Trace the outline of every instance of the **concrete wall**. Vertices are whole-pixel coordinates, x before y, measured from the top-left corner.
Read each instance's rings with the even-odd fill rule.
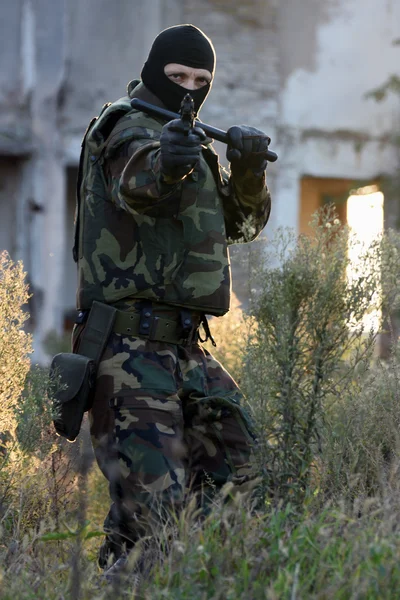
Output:
[[[28,57],[27,46],[29,42],[29,36],[27,24],[27,10],[23,0],[16,0],[13,2],[3,3],[1,7],[0,34],[0,155],[22,155],[28,153],[32,150],[32,140],[30,124],[30,116],[27,104],[31,81],[30,75],[27,75],[28,65]]]
[[[400,49],[390,43],[399,36],[400,3],[393,0],[204,0],[15,0],[3,4],[0,31],[0,203],[1,216],[0,245],[25,261],[34,294],[32,306],[37,361],[44,360],[43,341],[50,330],[62,332],[64,311],[72,307],[75,267],[71,258],[71,226],[73,203],[73,170],[78,162],[81,138],[87,125],[104,103],[123,96],[128,81],[138,76],[154,36],[165,27],[186,21],[199,26],[213,39],[217,54],[217,70],[213,89],[200,117],[224,129],[241,122],[264,129],[273,139],[273,149],[279,153],[280,161],[268,167],[268,182],[273,194],[273,209],[267,235],[278,225],[300,226],[300,195],[302,176],[355,180],[372,179],[395,165],[395,153],[387,142],[398,117],[398,100],[394,96],[379,104],[365,98],[365,93],[382,83],[391,73],[398,72]],[[235,251],[232,258],[239,293],[246,297],[246,269],[240,266],[244,252]],[[216,144],[225,163],[225,147]]]
[[[67,166],[78,164],[81,139],[90,119],[98,113],[104,103],[124,95],[127,82],[138,75],[153,38],[162,28],[180,21],[180,3],[175,0],[148,0],[141,2],[90,0],[15,0],[3,4],[0,26],[0,166],[3,182],[0,192],[0,206],[3,226],[0,230],[0,248],[9,249],[14,259],[23,259],[29,274],[29,279],[34,298],[31,308],[35,334],[35,361],[45,361],[44,345],[47,335],[54,331],[60,334],[63,329],[64,309],[73,307],[74,294],[71,290],[75,269],[71,259],[71,204],[68,200]]]
[[[66,158],[69,164],[76,164],[83,133],[92,117],[97,115],[104,103],[113,101],[125,95],[127,82],[140,76],[140,72],[154,37],[164,28],[180,22],[181,8],[177,0],[146,0],[146,2],[117,0],[111,3],[107,0],[68,0],[67,14],[68,24],[68,54],[65,79],[62,91],[61,125],[64,136]]]
[[[365,97],[366,93],[383,83],[391,74],[399,72],[400,48],[391,44],[400,34],[400,3],[392,0],[328,0],[324,3],[317,0],[282,0],[279,6],[279,32],[281,89],[278,119],[278,147],[281,157],[275,197],[274,225],[299,226],[299,182],[302,174],[324,177],[333,177],[355,179],[371,179],[394,168],[396,157],[392,147],[386,143],[392,130],[399,126],[399,99],[393,95],[379,104]]]
[[[17,211],[14,199],[17,195],[18,191],[18,184],[20,173],[20,164],[14,159],[9,157],[5,158],[0,158],[0,236],[3,246],[0,251],[5,248],[15,256],[17,249]]]

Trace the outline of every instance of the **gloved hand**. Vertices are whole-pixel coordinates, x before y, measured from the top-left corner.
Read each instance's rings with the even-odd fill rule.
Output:
[[[227,132],[228,138],[228,146],[226,156],[231,165],[232,172],[244,173],[247,169],[251,169],[255,175],[261,177],[267,166],[267,160],[265,155],[271,140],[266,134],[259,130],[249,126],[242,125],[230,127]]]
[[[205,140],[206,136],[203,130],[197,127],[193,128],[186,136],[184,129],[184,124],[180,118],[169,122],[163,126],[160,139],[161,149],[161,171],[166,176],[177,180],[181,179],[191,172],[196,164],[200,157],[202,148],[201,142]]]

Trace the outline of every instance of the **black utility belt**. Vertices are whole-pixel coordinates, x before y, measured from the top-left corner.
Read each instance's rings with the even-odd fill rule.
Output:
[[[141,338],[145,340],[187,346],[200,342],[205,343],[209,338],[214,344],[205,314],[193,311],[187,308],[162,304],[148,300],[141,300],[139,306],[132,311],[113,308],[115,315],[112,327],[112,332],[123,335]],[[89,312],[93,314],[93,308],[101,304],[94,301],[92,311],[83,311],[79,312],[76,323],[85,323]],[[203,325],[205,335],[204,339],[200,336],[199,329]]]
[[[113,328],[113,332],[124,335],[143,338],[152,341],[156,341],[180,345],[189,345],[195,343],[199,340],[199,328],[203,318],[199,315],[194,315],[187,311],[181,311],[177,310],[177,319],[163,317],[158,315],[151,309],[143,309],[140,313],[123,311],[117,310]]]

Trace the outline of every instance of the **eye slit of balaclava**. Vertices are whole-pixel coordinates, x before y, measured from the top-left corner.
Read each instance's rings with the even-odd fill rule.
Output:
[[[167,29],[161,32],[154,41],[147,60],[144,65],[141,75],[144,85],[159,98],[170,111],[178,112],[183,98],[188,91],[178,84],[170,80],[164,72],[165,65],[171,63],[181,64],[193,68],[207,69],[213,75],[215,67],[215,52],[211,40],[199,29],[192,25],[178,25]],[[189,90],[194,100],[196,113],[198,113],[210,90],[212,83],[195,90]]]

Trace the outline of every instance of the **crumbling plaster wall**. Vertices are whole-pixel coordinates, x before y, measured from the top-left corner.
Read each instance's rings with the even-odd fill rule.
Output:
[[[122,0],[15,0],[3,4],[0,24],[0,154],[18,158],[18,185],[15,189],[18,258],[26,258],[38,300],[37,344],[39,361],[43,338],[50,329],[60,330],[63,300],[63,277],[66,252],[70,252],[70,240],[66,239],[66,166],[77,164],[82,135],[89,121],[105,103],[123,95],[127,81],[138,76],[153,38],[162,28],[181,22],[190,22],[202,28],[213,40],[217,53],[217,70],[213,90],[201,114],[201,118],[224,129],[239,122],[264,129],[273,138],[273,147],[280,155],[278,163],[268,166],[268,179],[273,195],[273,209],[268,231],[279,225],[298,226],[299,186],[302,174],[326,177],[369,179],[388,169],[393,162],[393,152],[385,141],[393,128],[397,107],[395,96],[380,104],[364,98],[365,93],[385,80],[388,75],[398,71],[400,49],[391,45],[392,39],[399,37],[400,3],[394,0],[292,0],[150,0],[129,2]],[[216,144],[223,162],[226,149]]]
[[[22,259],[29,268],[29,279],[37,301],[35,345],[39,362],[42,357],[42,342],[47,330],[61,328],[60,302],[63,276],[62,268],[65,245],[64,185],[63,151],[58,124],[58,93],[63,77],[65,61],[65,0],[17,0],[2,6],[1,35],[2,53],[0,107],[0,155],[12,156],[18,168],[18,185],[13,196],[9,200],[15,211],[17,225],[15,242],[10,250],[14,250],[13,258]]]
[[[137,75],[153,37],[164,27],[179,21],[180,4],[178,0],[147,0],[143,2],[92,0],[14,0],[3,4],[0,22],[0,157],[13,157],[18,173],[18,186],[12,187],[13,169],[7,171],[10,180],[3,189],[15,189],[9,205],[15,205],[15,213],[9,218],[4,210],[3,217],[17,223],[17,241],[10,250],[16,249],[13,258],[22,258],[28,269],[34,297],[35,361],[45,362],[44,341],[50,331],[62,332],[65,295],[65,266],[72,242],[66,239],[67,223],[66,200],[66,167],[70,164],[76,165],[79,159],[80,141],[88,123],[105,102],[116,99],[124,94],[127,81]],[[9,244],[4,235],[3,244]]]
[[[92,117],[97,115],[104,103],[116,100],[126,94],[126,86],[129,81],[140,76],[141,69],[154,37],[164,28],[180,22],[181,8],[179,0],[152,0],[129,2],[122,0],[111,2],[107,0],[68,0],[67,5],[68,33],[68,54],[65,79],[61,97],[62,102],[61,125],[64,137],[66,159],[70,165],[76,164],[83,133]]]
[[[29,9],[23,0],[16,0],[12,2],[4,3],[1,7],[0,32],[0,155],[23,155],[29,153],[32,149],[32,139],[30,123],[30,113],[28,109],[28,98],[32,88],[32,73],[30,69],[30,60],[29,45],[31,38]]]
[[[278,149],[280,153],[279,173],[276,187],[274,219],[275,225],[298,226],[299,182],[302,174],[324,177],[334,177],[365,180],[394,169],[395,153],[388,141],[391,131],[399,125],[399,100],[394,96],[379,104],[365,97],[366,93],[384,82],[390,74],[399,73],[400,49],[391,43],[400,35],[400,3],[393,0],[327,0],[323,2],[316,0],[281,0],[279,7],[279,35],[281,88],[278,118]]]

